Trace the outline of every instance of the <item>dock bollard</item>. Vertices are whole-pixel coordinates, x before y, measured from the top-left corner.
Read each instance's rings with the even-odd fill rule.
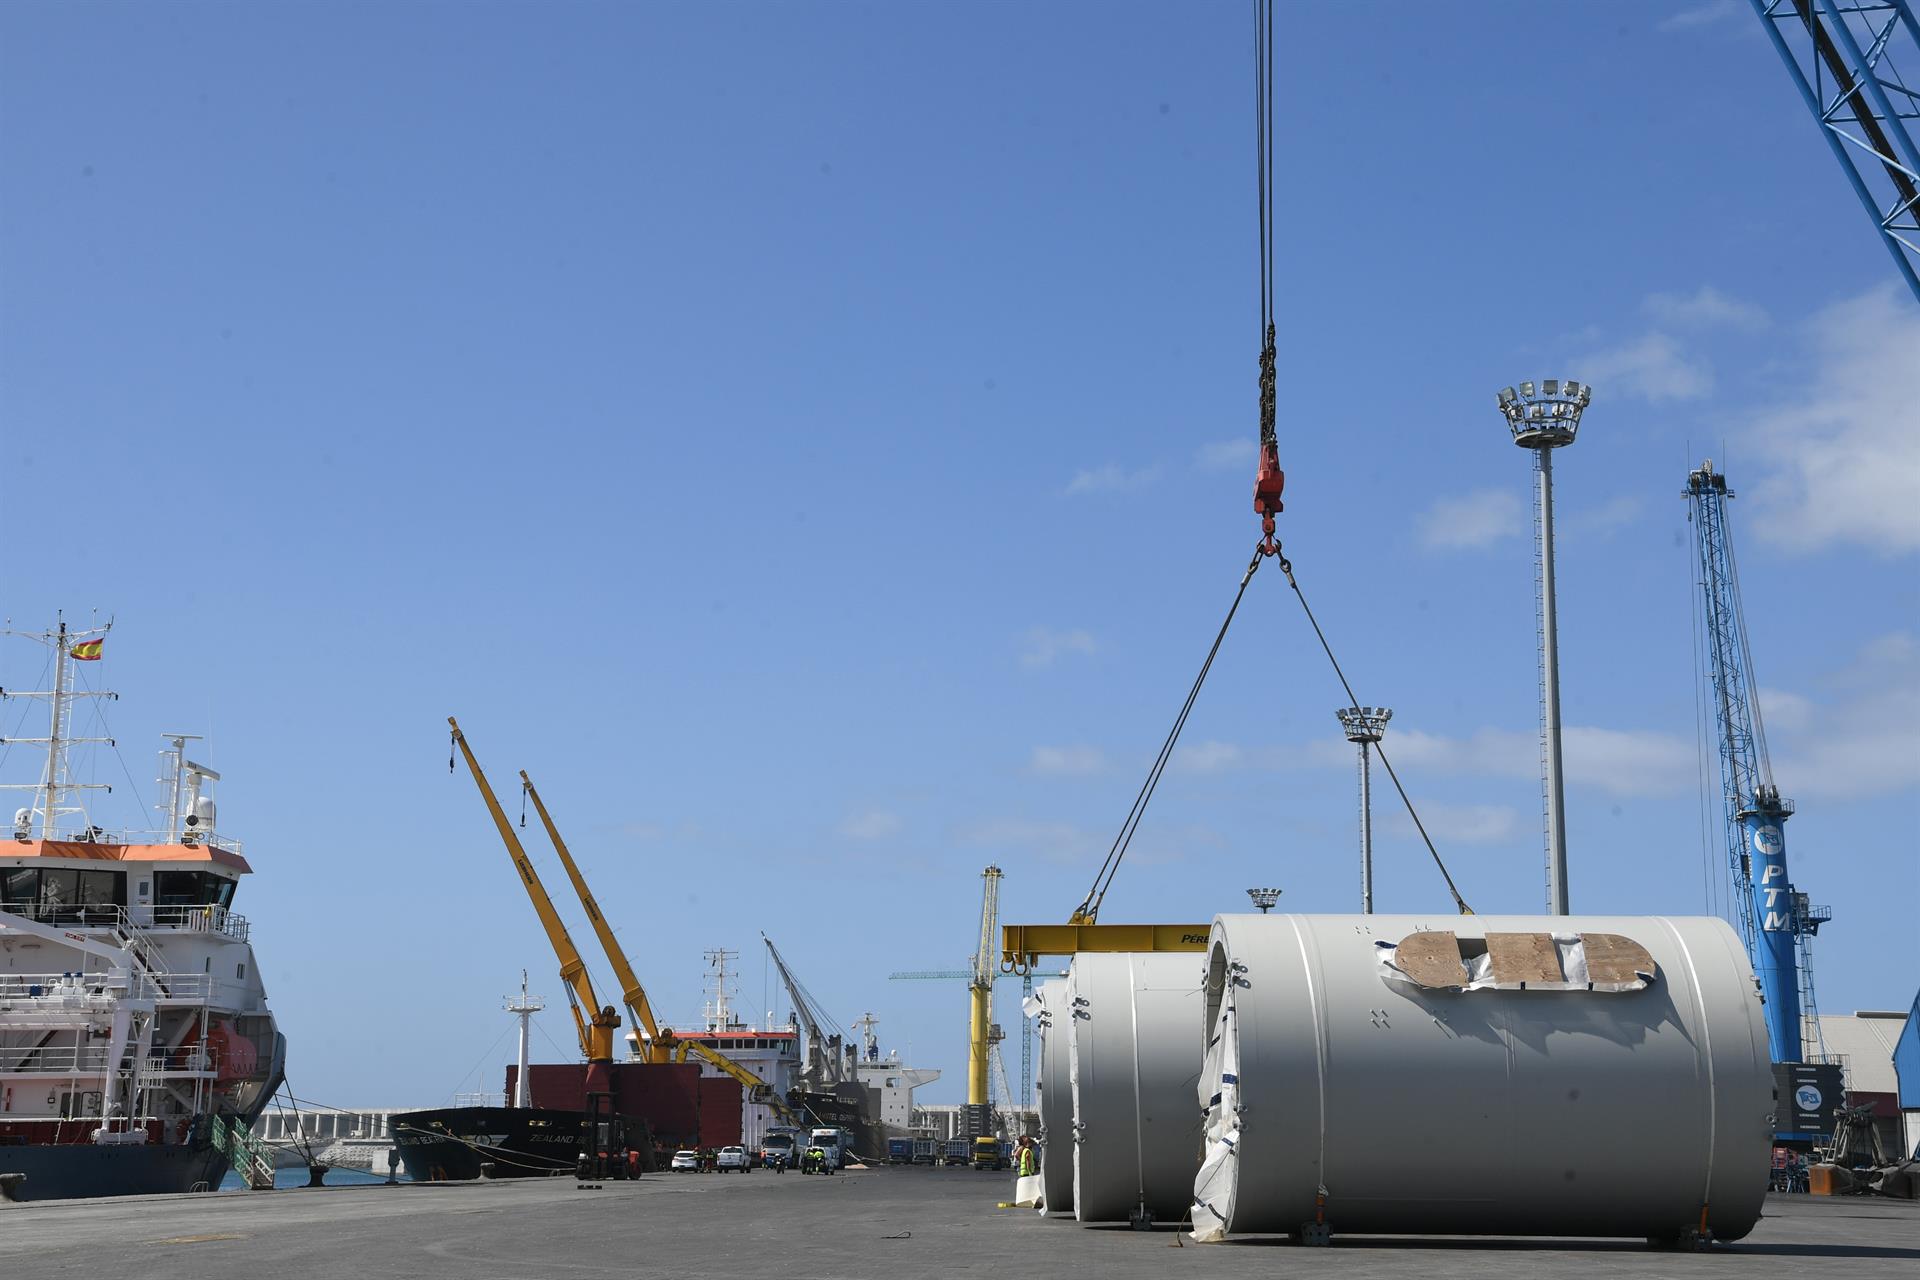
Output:
[[[481,1181],[493,1180],[496,1166],[493,1162],[487,1161],[482,1161],[479,1166],[479,1177]]]
[[[11,1172],[13,1173],[0,1173],[0,1203],[13,1202],[18,1201],[20,1189],[26,1181],[25,1173]]]

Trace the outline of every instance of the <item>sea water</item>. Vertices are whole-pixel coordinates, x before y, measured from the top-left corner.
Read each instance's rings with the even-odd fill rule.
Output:
[[[324,1186],[339,1186],[381,1184],[387,1181],[385,1174],[347,1167],[334,1166],[326,1173]],[[274,1180],[275,1189],[305,1188],[309,1182],[309,1174],[305,1168],[294,1167],[276,1170]],[[220,1192],[245,1190],[245,1184],[237,1173],[229,1170],[219,1187]]]

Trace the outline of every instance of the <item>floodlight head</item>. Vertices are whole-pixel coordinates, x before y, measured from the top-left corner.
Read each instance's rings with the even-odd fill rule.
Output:
[[[1343,726],[1347,740],[1356,743],[1376,743],[1383,737],[1385,725],[1392,715],[1391,709],[1383,707],[1364,707],[1356,706],[1338,710],[1336,714]]]
[[[1508,422],[1515,443],[1523,447],[1538,449],[1562,447],[1574,442],[1582,411],[1591,401],[1592,386],[1575,380],[1545,379],[1538,382],[1522,381],[1516,396],[1512,387],[1504,388],[1499,395],[1501,412]]]
[[[1270,911],[1283,891],[1277,888],[1250,888],[1246,891],[1256,907],[1264,914]]]

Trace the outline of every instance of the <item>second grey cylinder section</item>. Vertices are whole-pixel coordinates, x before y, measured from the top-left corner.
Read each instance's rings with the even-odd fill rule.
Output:
[[[1074,958],[1067,981],[1065,1016],[1074,1118],[1073,1208],[1080,1222],[1125,1221],[1143,1209],[1159,1222],[1183,1220],[1188,1210],[1202,1143],[1201,1117],[1196,1101],[1203,1048],[1193,1032],[1202,1015],[1203,957],[1189,953],[1081,953]]]
[[[1073,1206],[1073,1104],[1070,1074],[1067,987],[1064,978],[1043,983],[1035,992],[1041,1057],[1037,1092],[1040,1123],[1039,1139],[1044,1206],[1049,1214],[1066,1214]]]

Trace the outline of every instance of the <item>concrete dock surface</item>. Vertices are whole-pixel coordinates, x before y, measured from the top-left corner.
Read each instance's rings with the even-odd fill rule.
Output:
[[[1774,1196],[1752,1236],[1706,1253],[1653,1252],[1640,1242],[1469,1238],[1338,1237],[1329,1248],[1303,1248],[1266,1236],[1201,1247],[1173,1229],[1137,1232],[996,1207],[1013,1189],[1011,1177],[971,1170],[881,1169],[824,1177],[785,1173],[658,1175],[581,1190],[571,1178],[478,1184],[368,1186],[0,1205],[0,1275],[297,1280],[303,1277],[458,1277],[462,1280],[524,1280],[529,1277],[776,1277],[780,1280],[889,1280],[937,1274],[1087,1276],[1108,1280],[1296,1274],[1363,1277],[1685,1277],[1920,1276],[1920,1202]]]

